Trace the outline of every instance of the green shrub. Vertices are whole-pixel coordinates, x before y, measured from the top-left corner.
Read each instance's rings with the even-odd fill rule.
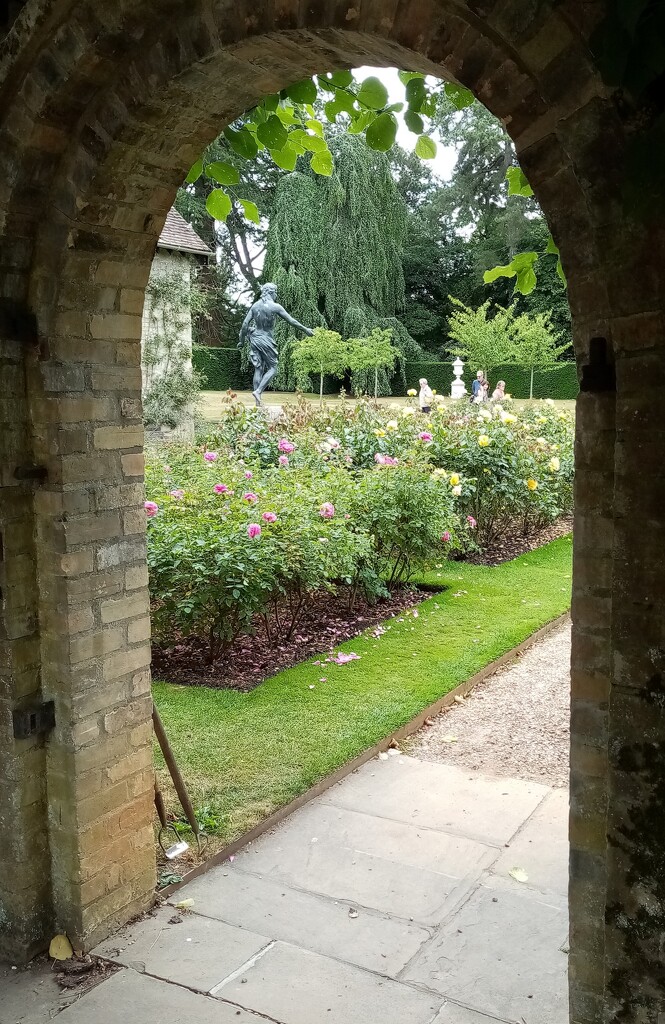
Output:
[[[450,551],[454,544],[452,526],[456,518],[452,496],[431,474],[420,469],[406,466],[384,466],[360,476],[351,494],[352,514],[370,535],[378,561],[379,572],[390,587],[407,582],[417,570],[428,565],[441,551],[443,542]],[[450,532],[450,540],[442,542],[444,532]]]

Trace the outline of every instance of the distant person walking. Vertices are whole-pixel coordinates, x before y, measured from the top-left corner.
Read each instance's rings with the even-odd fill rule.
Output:
[[[498,401],[505,399],[505,381],[501,380],[497,382],[497,386],[492,394],[492,401]]]
[[[419,382],[420,386],[419,401],[421,412],[428,414],[431,412],[434,396],[426,378],[421,378]]]

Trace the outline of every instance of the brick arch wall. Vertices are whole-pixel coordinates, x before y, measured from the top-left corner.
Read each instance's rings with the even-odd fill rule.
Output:
[[[603,337],[624,401],[599,386],[604,370],[592,371],[578,407],[578,476],[574,596],[571,981],[575,1022],[602,1021],[607,948],[612,949],[615,992],[631,966],[625,921],[602,922],[607,893],[621,903],[631,856],[607,851],[607,835],[623,826],[607,798],[620,792],[623,778],[618,752],[638,742],[626,724],[627,708],[640,709],[644,657],[618,642],[658,604],[635,610],[633,567],[641,549],[626,523],[627,510],[654,525],[654,497],[640,503],[627,460],[647,427],[657,435],[652,455],[663,441],[650,404],[639,397],[640,372],[662,387],[658,347],[663,344],[663,225],[635,226],[626,221],[620,199],[624,114],[593,67],[586,42],[604,4],[513,0],[375,0],[217,4],[207,0],[117,3],[28,0],[6,39],[0,66],[0,315],[2,373],[10,396],[4,405],[3,608],[1,635],[7,654],[0,668],[0,766],[12,783],[0,793],[0,821],[14,838],[0,854],[0,950],[31,954],[56,925],[86,946],[150,901],[154,878],[148,621],[143,518],[139,343],[143,293],[162,220],[187,169],[224,124],[265,94],[316,71],[368,63],[409,67],[462,81],[504,121],[561,249],[568,274],[578,362],[587,366],[590,339]],[[48,740],[12,740],[11,711],[42,696],[56,701],[56,728]],[[610,716],[610,687],[617,664],[622,674],[624,715]],[[18,466],[46,468],[46,479],[16,480]],[[647,939],[641,968],[645,972],[656,950]]]

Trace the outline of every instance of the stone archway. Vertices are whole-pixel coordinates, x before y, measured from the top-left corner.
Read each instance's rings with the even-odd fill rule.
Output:
[[[3,390],[2,661],[0,669],[0,767],[9,784],[0,790],[0,823],[12,839],[0,849],[0,951],[26,956],[41,947],[56,923],[84,946],[150,903],[154,880],[147,575],[145,568],[139,349],[143,293],[159,232],[177,187],[190,166],[224,124],[265,94],[314,72],[371,63],[417,69],[462,82],[504,122],[557,240],[569,277],[577,360],[586,380],[578,411],[573,677],[571,860],[571,990],[574,1021],[653,1020],[665,985],[657,970],[664,890],[650,835],[663,815],[654,758],[665,733],[661,675],[665,646],[662,606],[663,533],[660,488],[652,469],[665,449],[657,397],[664,389],[661,349],[665,342],[665,224],[630,225],[621,206],[621,159],[627,131],[622,107],[602,82],[589,55],[588,38],[605,5],[567,0],[400,0],[221,2],[28,0],[7,31],[0,68],[1,237],[0,336]],[[48,738],[15,739],[11,714],[44,699],[54,701],[55,727]],[[638,1001],[626,1017],[618,1008],[630,993]]]

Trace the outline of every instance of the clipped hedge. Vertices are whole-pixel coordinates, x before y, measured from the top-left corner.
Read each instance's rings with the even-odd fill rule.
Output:
[[[536,370],[534,374],[533,398],[549,398],[557,400],[575,399],[579,392],[579,384],[575,362],[565,362],[546,369]],[[492,389],[496,384],[497,380],[502,379],[506,381],[506,392],[517,399],[528,399],[530,387],[530,369],[512,364],[505,364],[496,367],[490,373],[489,379]]]
[[[203,375],[203,389],[214,391],[246,391],[252,389],[252,368],[242,369],[240,352],[237,348],[194,346],[192,360],[194,369]],[[338,394],[342,386],[341,380],[325,375],[324,380],[324,395]],[[318,378],[312,382],[311,392],[318,392],[319,382]]]
[[[451,363],[447,362],[436,362],[409,362],[405,363],[406,386],[404,386],[398,375],[395,376],[392,383],[392,393],[396,396],[405,395],[408,389],[419,389],[419,382],[420,378],[426,378],[431,388],[435,390],[439,395],[449,396],[454,375]]]
[[[192,358],[194,369],[201,373],[204,378],[203,386],[205,390],[219,391],[236,390],[251,390],[251,384],[252,374],[250,370],[242,370],[240,351],[236,348],[194,346]]]
[[[205,378],[204,388],[212,391],[241,390],[251,390],[251,370],[242,370],[240,352],[235,348],[194,346],[193,365]],[[392,395],[404,396],[407,389],[418,388],[419,379],[424,376],[439,395],[448,396],[454,376],[451,362],[409,362],[405,363],[406,387],[397,373],[392,380]],[[534,398],[575,399],[579,391],[576,363],[567,361],[547,369],[537,370],[534,375]],[[529,397],[530,372],[528,368],[512,364],[503,364],[488,371],[492,390],[500,378],[506,381],[506,391],[515,398],[523,399]],[[343,382],[327,375],[324,379],[324,394],[338,394]],[[469,390],[471,382],[469,371],[465,369],[464,379]],[[312,391],[318,391],[318,380],[312,382]]]

